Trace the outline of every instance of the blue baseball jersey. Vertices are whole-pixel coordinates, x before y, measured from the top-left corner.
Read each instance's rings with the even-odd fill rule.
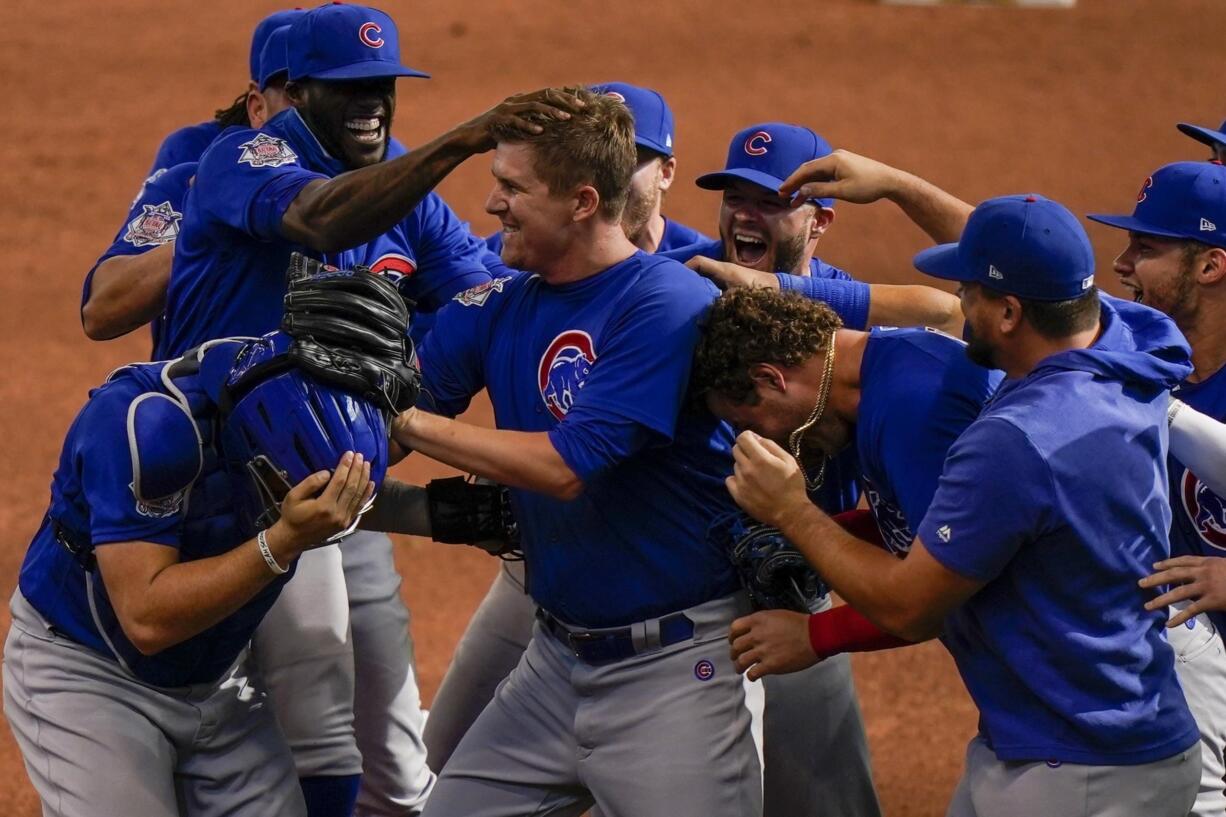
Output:
[[[68,431],[52,485],[49,511],[29,547],[19,574],[20,591],[54,628],[76,642],[114,660],[140,680],[157,686],[174,687],[214,681],[233,664],[290,574],[280,577],[229,617],[188,640],[148,657],[140,654],[123,633],[99,570],[86,571],[59,539],[82,549],[102,549],[118,542],[149,542],[178,549],[181,562],[224,554],[256,534],[233,514],[235,503],[230,480],[222,470],[213,439],[214,409],[195,375],[164,379],[167,362],[125,366],[94,391]]]
[[[438,303],[446,296],[489,277],[481,263],[485,251],[436,194],[430,193],[399,226],[373,242],[326,255],[285,240],[280,234],[281,221],[290,204],[308,183],[336,175],[347,169],[325,151],[294,108],[274,116],[263,130],[228,128],[203,155],[186,202],[167,299],[164,335],[155,355],[169,358],[214,337],[259,335],[278,327],[285,289],[284,276],[291,252],[299,251],[344,269],[363,263],[397,276],[406,294]],[[415,280],[418,266],[429,266],[429,279]]]
[[[585,491],[569,503],[527,490],[512,490],[527,565],[529,592],[545,610],[571,624],[586,627],[619,626],[693,606],[737,591],[739,582],[726,553],[705,537],[710,521],[735,508],[723,482],[731,470],[732,430],[703,409],[686,404],[687,384],[700,318],[717,294],[714,286],[674,262],[641,252],[583,281],[553,287],[535,275],[511,271],[459,296],[441,312],[420,353],[424,381],[423,406],[452,417],[465,409],[473,395],[486,387],[499,429],[545,433],[566,464],[584,481]]]
[[[1216,494],[1201,482],[1198,477],[1172,455],[1168,460],[1172,512],[1171,551],[1174,556],[1184,555],[1226,557],[1226,499]],[[1198,382],[1185,381],[1172,389],[1172,395],[1207,415],[1221,421],[1226,421],[1226,368],[1222,368],[1205,380]],[[1222,636],[1226,638],[1226,612],[1209,610],[1208,614]],[[1195,618],[1187,623],[1194,626]]]
[[[710,240],[706,235],[682,223],[663,217],[665,222],[665,228],[655,252],[663,253],[679,249],[695,243]],[[502,245],[502,234],[500,230],[488,236],[485,240],[488,249],[497,256],[501,253]]]
[[[861,388],[855,442],[860,468],[861,486],[887,547],[898,556],[909,552],[919,524],[930,506],[950,446],[976,418],[1004,375],[976,365],[966,356],[964,342],[932,329],[873,328],[867,341],[861,367]]]
[[[1090,348],[1052,354],[1022,379],[1006,380],[980,416],[953,445],[931,506],[917,532],[925,547],[947,569],[987,584],[946,619],[943,637],[980,712],[980,733],[1002,761],[1052,760],[1095,765],[1142,764],[1166,758],[1197,743],[1198,733],[1175,674],[1172,650],[1164,635],[1166,611],[1145,612],[1142,605],[1153,595],[1136,585],[1168,551],[1166,391],[1190,372],[1187,344],[1169,318],[1147,307],[1103,296],[1101,335]]]
[[[159,147],[147,176],[151,180],[159,174],[179,164],[198,161],[204,152],[222,131],[222,126],[213,119],[202,123],[181,128],[168,134]]]
[[[192,161],[161,170],[150,176],[142,186],[124,222],[112,242],[87,273],[82,290],[82,309],[90,298],[94,273],[102,263],[112,257],[139,255],[177,239],[183,216],[183,204],[197,165]],[[161,317],[150,323],[154,349],[158,344],[161,327]]]

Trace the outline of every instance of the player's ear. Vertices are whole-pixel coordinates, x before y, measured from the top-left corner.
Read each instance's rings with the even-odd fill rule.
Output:
[[[1194,268],[1197,282],[1203,284],[1216,284],[1226,278],[1226,249],[1214,247],[1201,255]]]
[[[820,207],[816,207],[814,218],[811,224],[810,231],[810,240],[821,237],[827,229],[835,221],[835,212],[832,208]]]
[[[995,302],[998,313],[999,328],[1002,334],[1007,335],[1013,333],[1021,325],[1023,314],[1023,308],[1021,302],[1015,295],[1005,295]]]
[[[574,195],[574,205],[573,220],[577,222],[585,220],[594,216],[600,207],[601,201],[599,194],[592,185],[583,185],[577,189]]]
[[[666,159],[661,160],[661,174],[660,187],[661,191],[667,191],[671,186],[675,178],[677,166],[677,161],[675,157],[669,157]]]
[[[248,118],[252,128],[261,129],[268,119],[267,106],[264,96],[255,85],[255,83],[251,83],[246,100],[246,107]]]
[[[787,386],[787,378],[780,369],[770,363],[758,363],[751,366],[749,372],[750,378],[754,385],[755,391],[760,394],[764,392],[786,392]]]

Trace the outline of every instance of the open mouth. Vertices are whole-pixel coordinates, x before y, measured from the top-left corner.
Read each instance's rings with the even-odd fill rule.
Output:
[[[743,266],[754,267],[762,261],[767,252],[767,243],[759,237],[743,233],[735,233],[733,237],[734,250],[736,256],[735,261]]]
[[[1131,293],[1133,301],[1137,303],[1144,303],[1144,293],[1141,287],[1133,283],[1126,281],[1121,281],[1122,286]]]
[[[344,125],[346,130],[353,139],[361,144],[372,145],[380,144],[384,140],[385,130],[382,119],[378,117],[361,118],[356,117],[345,120]]]

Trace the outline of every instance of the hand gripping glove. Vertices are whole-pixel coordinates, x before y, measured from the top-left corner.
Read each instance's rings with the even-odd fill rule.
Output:
[[[738,510],[717,518],[708,529],[709,540],[727,553],[757,609],[782,609],[811,613],[829,591],[822,579],[778,529],[761,524]]]

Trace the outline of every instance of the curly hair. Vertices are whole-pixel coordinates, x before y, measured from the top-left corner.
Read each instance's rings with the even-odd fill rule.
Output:
[[[534,152],[534,170],[553,194],[563,193],[589,183],[600,195],[600,212],[610,221],[618,221],[626,204],[631,180],[637,163],[633,116],[625,105],[612,97],[597,94],[579,86],[568,86],[557,90],[581,100],[585,108],[562,121],[549,116],[532,116],[532,120],[544,128],[540,134],[528,134],[510,127],[493,127],[494,136],[498,142],[531,144]]]
[[[696,399],[712,391],[739,404],[749,402],[754,394],[750,368],[760,362],[793,367],[825,351],[834,332],[842,326],[842,321],[829,306],[794,293],[765,288],[736,288],[727,291],[714,302],[705,318],[696,351],[691,381],[691,393]]]
[[[248,91],[244,91],[227,107],[215,111],[214,119],[223,129],[231,126],[252,127],[247,110]]]

